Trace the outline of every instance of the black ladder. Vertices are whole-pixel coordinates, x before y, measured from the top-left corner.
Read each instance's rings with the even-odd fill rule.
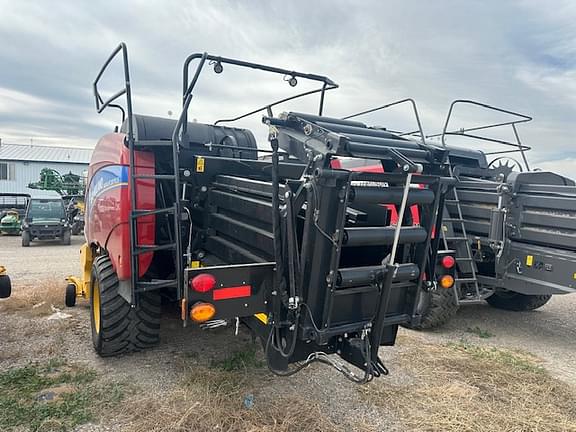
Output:
[[[456,253],[455,259],[460,271],[456,271],[456,277],[454,287],[453,287],[457,304],[475,304],[482,303],[483,297],[477,277],[477,271],[466,229],[460,202],[456,188],[451,191],[451,197],[445,200],[445,204],[453,204],[457,211],[455,217],[451,217],[449,213],[445,211],[448,216],[443,218],[443,222],[449,222],[448,226],[443,224],[441,234],[445,249],[453,249]],[[449,163],[449,173],[454,178],[452,166]],[[466,278],[460,275],[466,273]]]
[[[132,304],[137,304],[138,293],[169,287],[181,287],[180,283],[183,279],[182,253],[180,240],[181,226],[180,180],[179,175],[179,151],[177,143],[170,140],[144,141],[137,141],[128,133],[129,155],[129,172],[131,211],[130,216],[131,276],[131,284]],[[172,206],[162,208],[146,209],[137,209],[137,184],[140,179],[150,179],[158,181],[171,179],[174,191],[174,202]],[[141,281],[139,275],[140,269],[139,258],[142,254],[154,252],[163,250],[172,250],[174,255],[175,269],[174,279],[168,279]],[[160,244],[144,245],[138,243],[138,223],[139,219],[146,216],[173,216],[173,231],[169,242]],[[159,147],[171,147],[172,153],[172,174],[137,174],[135,164],[135,151],[148,150]]]

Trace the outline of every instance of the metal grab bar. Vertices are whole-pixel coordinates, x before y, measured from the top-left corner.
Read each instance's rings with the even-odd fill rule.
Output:
[[[122,115],[122,124],[128,117],[128,137],[131,141],[133,137],[132,112],[132,105],[131,88],[128,61],[128,56],[126,44],[122,42],[117,47],[110,55],[103,65],[93,83],[93,91],[95,99],[97,113],[101,113],[108,107],[119,109]],[[122,55],[124,78],[124,88],[111,96],[105,101],[103,99],[98,89],[98,84],[107,68],[113,60],[122,51]],[[124,95],[126,96],[126,112],[121,105],[113,103],[116,100]]]
[[[527,115],[482,103],[477,101],[465,99],[458,99],[453,101],[450,105],[444,126],[442,132],[427,136],[428,138],[437,137],[441,137],[442,146],[446,147],[446,135],[453,135],[458,136],[515,147],[515,150],[510,150],[484,153],[487,154],[499,154],[520,152],[524,163],[527,170],[530,170],[525,151],[531,150],[531,147],[522,144],[517,129],[516,125],[532,121],[534,119]],[[518,117],[518,119],[509,121],[468,128],[462,128],[455,130],[449,131],[448,127],[453,115],[454,109],[457,104],[464,104],[478,106],[485,109]],[[470,132],[478,131],[496,128],[506,126],[511,126],[513,131],[516,142],[506,141],[469,133]]]
[[[397,135],[401,136],[408,135],[412,135],[416,133],[419,133],[423,145],[426,145],[425,136],[420,118],[415,101],[411,98],[406,98],[401,100],[393,102],[370,109],[349,115],[341,118],[345,120],[363,115],[392,107],[401,104],[408,103],[412,106],[414,113],[415,118],[417,123],[418,129],[417,131],[413,131],[406,133],[401,133]]]

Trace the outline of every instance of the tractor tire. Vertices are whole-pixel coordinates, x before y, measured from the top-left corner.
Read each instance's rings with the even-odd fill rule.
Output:
[[[76,287],[74,284],[70,283],[66,286],[65,299],[65,305],[68,307],[74,307],[76,304]]]
[[[61,244],[64,245],[70,245],[71,243],[71,234],[70,230],[66,230],[62,235],[61,240]]]
[[[159,291],[153,291],[140,294],[138,307],[132,307],[119,293],[119,282],[111,261],[107,256],[99,256],[93,263],[91,279],[91,293],[90,297],[92,338],[94,347],[97,353],[103,357],[115,356],[149,348],[159,343],[160,318],[161,308]]]
[[[457,312],[459,308],[456,302],[453,289],[436,288],[436,290],[423,293],[421,297],[421,301],[419,307],[419,311],[421,315],[421,319],[420,323],[416,325],[406,324],[405,327],[416,330],[432,329],[446,324]]]
[[[10,276],[3,274],[5,275],[0,275],[0,299],[2,298],[6,298],[10,297],[11,293],[11,281],[9,277]]]
[[[23,247],[29,247],[30,245],[31,240],[30,237],[30,233],[27,231],[23,231],[21,236],[22,246]]]
[[[489,297],[486,300],[489,305],[496,308],[512,311],[529,311],[537,309],[543,306],[551,299],[552,295],[529,295],[508,291],[497,291]]]

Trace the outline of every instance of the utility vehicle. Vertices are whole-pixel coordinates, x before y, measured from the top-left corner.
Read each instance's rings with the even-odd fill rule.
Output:
[[[157,345],[161,320],[161,300],[177,303],[183,325],[199,324],[207,328],[230,324],[244,325],[261,340],[270,370],[282,375],[292,374],[315,361],[330,364],[352,381],[363,383],[389,372],[378,356],[379,346],[394,344],[399,324],[417,325],[421,318],[417,308],[422,293],[431,290],[450,290],[455,280],[453,251],[443,249],[439,235],[445,196],[455,181],[450,174],[446,149],[426,143],[414,101],[409,99],[377,108],[382,110],[402,103],[412,107],[418,127],[418,136],[401,136],[356,120],[324,116],[325,95],[339,86],[328,77],[202,53],[190,55],[184,63],[182,113],[175,119],[139,115],[133,113],[131,84],[126,46],[120,43],[99,72],[93,85],[97,112],[116,107],[122,114],[121,128],[99,139],[89,166],[86,196],[86,244],[81,248],[82,276],[68,278],[67,304],[74,305],[77,295],[90,299],[93,348],[102,356],[113,356]],[[208,124],[188,120],[188,112],[201,78],[210,65],[216,74],[240,71],[277,77],[280,85],[297,86],[299,81],[314,84],[313,89],[276,100],[245,113]],[[112,62],[119,58],[123,64],[124,87],[106,98],[99,84]],[[335,168],[336,157],[372,160],[386,167],[386,173],[365,173]],[[262,129],[267,130],[268,142],[258,142],[251,131],[236,124],[257,115],[262,116]],[[306,96],[319,97],[315,113],[277,110]],[[415,227],[408,207],[418,207],[419,225]],[[348,365],[356,366],[363,373],[353,373]],[[271,155],[266,161],[257,159],[262,154]],[[391,223],[394,208],[396,224]]]
[[[26,210],[27,203],[30,198],[30,195],[17,193],[0,193],[0,234],[15,235],[20,234],[22,221]]]
[[[50,240],[59,239],[62,245],[71,245],[71,236],[70,227],[67,221],[66,213],[62,199],[42,198],[33,198],[29,200],[22,226],[22,247],[28,247],[32,241],[39,240]]]

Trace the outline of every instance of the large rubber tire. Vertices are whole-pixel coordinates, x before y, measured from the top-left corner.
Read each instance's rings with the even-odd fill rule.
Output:
[[[456,303],[453,289],[436,288],[436,290],[423,293],[421,297],[421,301],[419,306],[419,310],[421,315],[421,322],[417,325],[413,325],[409,324],[404,326],[415,330],[430,329],[442,326],[448,322],[457,312],[459,307]]]
[[[31,240],[30,237],[30,233],[27,231],[23,231],[21,236],[22,246],[23,247],[29,247],[30,245]]]
[[[71,234],[70,230],[66,230],[62,235],[61,240],[61,244],[66,245],[70,245],[71,243]]]
[[[10,276],[3,274],[5,275],[0,275],[0,298],[6,298],[10,297],[11,293],[11,281],[9,277]]]
[[[552,295],[529,295],[508,291],[498,291],[486,299],[487,303],[493,307],[511,311],[527,311],[534,310],[543,306],[551,299]]]
[[[132,307],[119,293],[119,282],[111,262],[107,256],[99,256],[93,263],[91,279],[91,323],[93,344],[96,351],[101,357],[115,356],[149,348],[159,343],[160,318],[161,310],[159,291],[154,291],[141,294],[139,298],[138,307]]]

